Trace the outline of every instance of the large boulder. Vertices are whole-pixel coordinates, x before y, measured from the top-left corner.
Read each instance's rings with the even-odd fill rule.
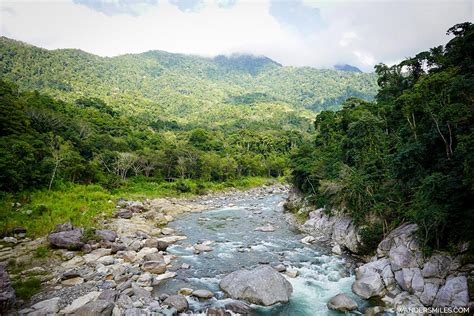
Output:
[[[114,242],[117,238],[118,237],[117,233],[111,230],[96,230],[95,234],[105,241]]]
[[[354,253],[358,253],[360,245],[360,239],[357,228],[354,224],[352,219],[348,217],[338,217],[334,224],[332,238],[335,243],[343,246],[349,250]]]
[[[450,257],[439,254],[435,254],[424,264],[422,273],[423,277],[428,278],[445,278],[449,270],[452,260]]]
[[[384,258],[374,261],[372,261],[363,265],[356,270],[356,275],[357,279],[361,278],[364,274],[369,273],[375,273],[379,274],[387,290],[393,290],[396,286],[395,276],[392,271],[389,259]]]
[[[409,309],[421,311],[424,307],[422,303],[420,301],[415,295],[411,295],[407,292],[403,292],[399,293],[393,300],[393,306],[397,309],[407,309],[407,312]],[[419,316],[425,315],[425,314],[405,312],[400,314],[402,315],[416,316],[421,315]],[[397,315],[399,314],[398,312]]]
[[[439,289],[435,300],[433,306],[436,307],[464,307],[468,306],[469,300],[468,288],[467,279],[465,276],[459,276],[457,277],[448,278],[445,285]]]
[[[16,300],[15,292],[11,285],[11,283],[10,278],[8,274],[5,270],[3,265],[0,264],[0,314],[2,314],[10,309],[15,304]]]
[[[382,297],[385,293],[385,288],[380,275],[376,272],[372,271],[368,271],[362,274],[352,285],[352,291],[356,294],[365,299],[368,299],[375,296]]]
[[[422,293],[424,289],[424,280],[422,276],[420,268],[404,268],[395,272],[395,278],[402,289],[418,296],[419,297]]]
[[[224,277],[221,281],[219,285],[222,290],[233,299],[242,299],[254,304],[268,306],[277,303],[284,303],[288,302],[293,290],[292,286],[284,277],[269,266],[260,266],[252,270],[246,270],[246,269],[235,271]]]
[[[390,250],[400,245],[404,245],[409,249],[413,251],[419,251],[420,247],[415,234],[419,227],[415,224],[411,224],[407,223],[398,227],[390,232],[379,244],[377,250],[377,256],[380,257],[388,256]]]
[[[48,239],[49,243],[53,246],[60,248],[69,249],[71,250],[76,249],[81,249],[84,244],[81,239],[83,233],[83,229],[72,229],[74,230],[64,231],[49,234]]]
[[[390,249],[389,254],[390,263],[393,271],[397,271],[406,268],[412,268],[419,267],[414,252],[408,249],[406,245],[401,244],[396,247]]]
[[[426,306],[430,306],[433,304],[434,300],[435,299],[439,288],[439,284],[434,282],[426,282],[422,293],[420,297],[420,301]]]
[[[357,309],[358,307],[357,303],[351,298],[346,295],[347,294],[340,293],[335,296],[327,303],[327,307],[332,310],[335,310],[343,312],[348,312]]]

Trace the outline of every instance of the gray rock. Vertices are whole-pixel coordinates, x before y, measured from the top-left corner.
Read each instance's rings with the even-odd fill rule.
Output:
[[[169,244],[167,242],[160,240],[158,240],[156,248],[159,250],[157,251],[166,251],[167,248]]]
[[[148,261],[142,264],[144,265],[142,266],[143,270],[149,272],[153,274],[161,274],[165,272],[167,267],[166,263],[163,261]]]
[[[38,302],[39,303],[34,304],[31,308],[34,312],[32,313],[35,315],[52,315],[58,312],[59,310],[59,303],[60,299],[59,297],[55,297],[55,298],[50,299]]]
[[[171,296],[170,296],[164,300],[163,305],[166,305],[170,307],[174,307],[178,313],[185,312],[189,307],[188,303],[186,299],[183,295],[173,295]]]
[[[390,249],[389,254],[390,263],[393,271],[397,271],[403,268],[413,268],[418,267],[416,259],[412,251],[411,251],[404,245],[402,244]]]
[[[68,314],[73,313],[82,307],[90,302],[94,301],[100,294],[100,292],[96,291],[92,292],[90,292],[73,300],[66,308],[61,311],[61,313]]]
[[[239,270],[231,273],[223,278],[219,285],[222,290],[233,299],[242,299],[254,304],[268,306],[277,303],[287,303],[293,290],[292,285],[282,276],[271,267],[265,265],[252,270]]]
[[[90,302],[81,307],[74,312],[74,316],[109,316],[111,315],[115,305],[111,302],[104,300],[95,300],[97,301]]]
[[[133,292],[135,297],[140,298],[144,298],[146,299],[151,298],[151,293],[144,289],[139,286],[132,284],[132,286]]]
[[[125,294],[121,294],[116,301],[116,304],[121,307],[124,308],[126,308],[132,305],[133,303],[132,299],[127,295]]]
[[[155,238],[149,238],[144,241],[144,247],[155,248],[157,248],[158,242],[159,241]]]
[[[15,292],[11,285],[11,281],[9,276],[7,272],[5,270],[4,266],[0,264],[0,313],[8,311],[9,309],[13,307],[16,302],[16,297]]]
[[[101,257],[96,261],[99,263],[108,266],[106,265],[110,265],[114,264],[115,260],[114,256],[108,255],[106,256]]]
[[[423,266],[422,274],[424,278],[445,278],[449,270],[452,261],[450,257],[441,255],[433,255]]]
[[[131,287],[132,285],[132,280],[130,279],[126,281],[117,286],[116,290],[120,292],[121,292]]]
[[[460,276],[456,277],[448,278],[445,285],[439,289],[434,302],[433,306],[438,307],[464,307],[468,305],[469,301],[467,278],[464,276]]]
[[[143,316],[148,314],[144,311],[138,308],[133,307],[131,308],[127,308],[123,314],[123,316]]]
[[[245,315],[252,315],[254,314],[252,309],[249,305],[244,302],[240,301],[231,301],[233,302],[226,303],[225,306],[226,309],[238,314]]]
[[[63,248],[71,250],[76,249],[81,249],[84,244],[81,239],[83,233],[82,229],[72,229],[74,230],[65,231],[54,233],[49,234],[48,240],[51,245],[59,248]]]
[[[391,269],[390,262],[388,259],[385,258],[374,261],[368,263],[363,265],[356,270],[356,279],[361,278],[364,274],[369,273],[374,273],[379,274],[387,290],[392,290],[396,287],[396,283],[394,275]]]
[[[100,300],[104,300],[108,302],[115,302],[115,301],[117,298],[119,293],[116,290],[108,289],[101,292],[97,299]]]
[[[420,297],[420,301],[426,306],[431,306],[433,303],[439,288],[439,285],[435,283],[426,283],[424,287],[423,291]]]
[[[135,240],[129,245],[129,249],[135,251],[139,251],[143,246],[143,244],[141,240]]]
[[[398,227],[390,232],[387,237],[382,240],[379,244],[377,250],[377,256],[380,257],[387,256],[391,248],[395,248],[399,245],[403,245],[407,246],[411,250],[420,250],[415,238],[415,233],[418,229],[418,226],[415,224],[411,224],[407,223]]]
[[[118,238],[117,233],[111,230],[96,230],[95,234],[99,236],[102,240],[106,241],[113,242]]]
[[[402,289],[411,293],[415,293],[419,296],[423,292],[424,286],[424,280],[421,274],[421,270],[418,268],[404,268],[395,272],[395,279]]]
[[[372,271],[368,271],[360,276],[352,285],[352,291],[356,294],[365,299],[377,296],[382,297],[385,293],[385,288],[380,275],[377,273]]]
[[[395,308],[401,308],[416,309],[420,310],[424,307],[423,305],[416,296],[412,295],[411,295],[407,292],[402,292],[396,296],[393,301],[393,304]],[[410,315],[417,316],[421,314],[408,313],[403,315],[407,315],[412,316]]]
[[[91,253],[93,249],[91,245],[87,243],[83,245],[82,250],[84,254],[86,254]]]
[[[74,229],[74,228],[71,222],[67,222],[62,224],[57,224],[53,232],[55,233],[59,232],[70,231]]]
[[[133,216],[133,212],[131,210],[125,209],[120,209],[113,215],[117,218],[120,218],[129,219]]]
[[[330,299],[331,300],[327,303],[327,307],[332,310],[335,310],[343,312],[348,312],[354,310],[356,310],[358,307],[357,303],[351,298],[346,295],[346,294],[341,293],[339,294]]]
[[[5,238],[4,236],[3,241],[7,243],[11,243],[15,244],[19,242],[18,241],[17,238],[8,236],[6,237]]]
[[[211,291],[204,289],[199,289],[192,292],[192,295],[201,299],[209,299],[213,297],[214,297],[214,295]]]
[[[348,217],[338,217],[334,223],[332,236],[332,240],[337,244],[345,246],[349,250],[354,253],[358,253],[359,243],[358,241],[359,239],[356,227],[353,223],[352,219]]]

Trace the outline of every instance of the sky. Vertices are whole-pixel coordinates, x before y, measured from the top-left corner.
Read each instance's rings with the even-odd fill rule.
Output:
[[[46,1],[0,0],[0,35],[49,49],[64,48],[77,48],[102,56],[111,56],[155,50],[198,55],[211,57],[220,54],[247,53],[266,56],[286,66],[310,66],[318,68],[331,68],[336,64],[348,64],[356,66],[365,71],[373,71],[373,66],[379,63],[394,64],[421,51],[446,43],[449,39],[445,31],[454,24],[474,20],[474,0],[345,0],[115,0],[50,0]]]

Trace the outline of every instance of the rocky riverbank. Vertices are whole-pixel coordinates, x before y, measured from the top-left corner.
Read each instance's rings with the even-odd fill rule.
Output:
[[[286,191],[288,187],[278,184],[272,186],[257,188],[244,192],[232,191],[188,199],[161,199],[147,200],[142,202],[119,199],[114,217],[100,224],[101,229],[74,227],[69,223],[59,225],[46,237],[30,240],[26,238],[12,238],[7,240],[9,244],[0,248],[0,260],[4,263],[0,267],[1,286],[0,291],[0,307],[4,311],[9,310],[11,314],[32,315],[173,315],[179,312],[184,312],[189,308],[188,298],[203,300],[211,299],[215,294],[205,289],[191,289],[184,287],[176,293],[154,295],[154,289],[164,282],[175,277],[179,269],[189,269],[188,265],[176,263],[176,256],[168,252],[167,248],[174,243],[188,237],[178,234],[166,225],[180,214],[201,211],[224,206],[231,206],[243,196],[262,196],[276,192]],[[33,278],[40,281],[42,286],[41,292],[35,295],[29,301],[16,300],[9,282],[9,278],[17,280],[21,278]],[[252,311],[247,304],[236,300],[229,302],[225,309],[214,310],[210,307],[206,313],[212,315],[226,315],[226,309],[235,311]],[[212,251],[212,240],[193,245],[194,253]],[[273,285],[283,284],[282,296],[287,295],[286,301],[291,293],[283,279],[276,273],[277,277],[270,275],[274,281]],[[250,302],[261,300],[265,304],[273,303],[272,298],[258,290]],[[36,255],[39,248],[48,249],[46,258],[41,259]],[[225,286],[230,297],[236,288]],[[279,297],[274,302],[285,300]],[[9,276],[3,267],[10,272]]]
[[[291,191],[286,207],[294,212],[301,212],[309,214],[309,219],[299,225],[300,229],[313,236],[319,241],[328,243],[335,254],[347,253],[354,256],[360,261],[359,266],[356,270],[356,280],[352,287],[352,291],[364,299],[379,298],[383,306],[372,308],[370,312],[379,312],[387,308],[393,309],[402,308],[416,308],[421,311],[424,307],[467,307],[474,311],[474,265],[467,252],[468,244],[461,245],[455,254],[450,254],[443,252],[436,252],[429,256],[424,255],[417,236],[418,228],[416,224],[405,223],[393,230],[381,241],[372,257],[360,256],[361,242],[359,230],[351,218],[343,215],[328,215],[323,208],[315,210],[295,191]]]

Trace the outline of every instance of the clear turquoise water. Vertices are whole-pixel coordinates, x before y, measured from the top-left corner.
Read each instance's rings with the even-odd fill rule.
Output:
[[[339,314],[327,309],[326,304],[331,297],[339,293],[345,293],[354,298],[362,309],[367,303],[356,296],[350,291],[353,278],[345,258],[333,255],[322,245],[306,245],[299,242],[304,236],[284,220],[282,206],[286,194],[271,194],[262,198],[248,196],[238,201],[232,201],[236,206],[219,208],[200,213],[192,213],[181,217],[169,225],[189,238],[168,248],[169,252],[178,256],[175,266],[179,267],[183,263],[191,264],[191,268],[187,270],[179,269],[177,277],[157,287],[156,292],[176,293],[181,287],[206,288],[216,293],[216,298],[206,302],[202,302],[190,300],[191,309],[197,313],[210,305],[221,306],[227,301],[218,284],[221,278],[230,272],[243,268],[251,268],[263,263],[283,263],[290,269],[298,271],[299,277],[288,279],[293,286],[293,293],[289,303],[264,308],[255,306],[257,315],[287,315],[296,316],[335,315]],[[213,239],[213,251],[194,255],[191,245]],[[277,229],[273,232],[254,231],[256,227],[269,223]]]

